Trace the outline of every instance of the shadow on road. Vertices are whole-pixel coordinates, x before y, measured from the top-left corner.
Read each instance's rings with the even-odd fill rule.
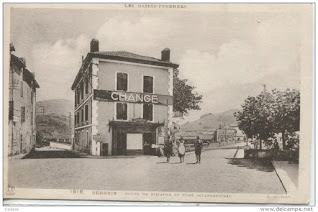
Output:
[[[194,162],[192,163],[186,163],[186,165],[193,165],[198,163]]]
[[[166,162],[157,162],[157,164],[164,164],[169,162],[164,161]]]
[[[228,164],[235,165],[239,167],[244,167],[250,169],[255,169],[259,171],[268,172],[272,172],[275,170],[271,162],[272,161],[266,160],[248,159],[236,159],[238,158],[230,159],[228,157]]]
[[[32,150],[26,155],[21,159],[37,159],[42,158],[40,159],[47,158],[80,158],[80,156],[72,152],[68,151],[61,150],[49,151],[38,151]]]

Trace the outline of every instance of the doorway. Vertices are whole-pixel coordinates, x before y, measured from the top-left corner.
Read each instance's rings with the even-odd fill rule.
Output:
[[[144,154],[147,155],[155,155],[155,148],[152,148],[152,145],[155,144],[156,144],[154,134],[152,133],[144,133],[143,136],[143,146]]]
[[[126,155],[127,145],[127,138],[126,133],[121,132],[117,132],[117,154],[120,155]]]

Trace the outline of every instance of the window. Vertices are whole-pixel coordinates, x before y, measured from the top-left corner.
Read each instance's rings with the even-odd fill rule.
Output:
[[[85,105],[85,121],[88,121],[88,105]]]
[[[79,112],[77,112],[77,121],[76,119],[77,122],[75,123],[79,124],[79,120],[80,116],[79,118]]]
[[[31,91],[31,104],[33,104],[33,91]]]
[[[31,115],[30,122],[31,120],[31,125],[33,125],[33,111],[31,111]]]
[[[80,101],[80,87],[78,87],[77,92],[77,102],[79,105]]]
[[[13,120],[14,112],[14,102],[13,101],[9,101],[9,120]]]
[[[117,90],[127,91],[128,85],[128,74],[124,73],[117,73]]]
[[[20,92],[22,98],[23,96],[23,81],[21,81],[20,84]]]
[[[75,89],[75,108],[77,105],[77,89]]]
[[[87,78],[85,78],[85,94],[88,94],[89,84],[89,79]]]
[[[84,109],[81,109],[81,122],[84,122]]]
[[[75,126],[77,123],[77,115],[75,115],[74,120]]]
[[[153,105],[151,104],[143,104],[143,119],[150,121],[154,120],[153,119]]]
[[[153,77],[149,76],[144,76],[143,79],[143,92],[146,93],[153,93]]]
[[[84,86],[83,85],[84,81],[83,81],[80,86],[81,98],[82,101],[84,98]]]
[[[116,119],[119,120],[127,120],[127,103],[116,103]]]
[[[23,107],[25,106],[21,107],[21,122],[25,122],[25,107]]]

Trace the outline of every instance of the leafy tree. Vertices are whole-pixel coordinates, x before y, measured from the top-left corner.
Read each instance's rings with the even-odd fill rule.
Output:
[[[300,128],[300,94],[299,90],[292,89],[294,90],[286,89],[288,90],[284,91],[273,90],[273,94],[275,97],[275,103],[274,107],[275,113],[275,119],[274,123],[275,125],[276,133],[282,133],[283,145],[283,149],[287,148],[286,147],[286,141],[287,135],[299,130]]]
[[[275,89],[270,92],[265,91],[255,97],[249,96],[244,102],[242,106],[243,110],[234,114],[238,122],[239,128],[244,131],[246,135],[250,138],[254,136],[261,140],[266,142],[268,138],[273,137],[275,133],[282,133],[283,141],[283,148],[285,148],[285,143],[286,141],[285,136],[286,132],[293,132],[299,130],[300,118],[300,95],[299,91],[287,89],[286,91],[279,91]]]
[[[174,88],[173,93],[174,98],[173,101],[173,106],[174,112],[178,112],[182,114],[183,115],[188,115],[188,111],[191,110],[200,110],[200,106],[199,105],[202,101],[202,95],[200,95],[196,92],[194,92],[195,87],[187,84],[188,79],[181,79],[178,77],[179,73],[179,69],[174,69],[173,76],[173,84]]]
[[[239,128],[244,131],[245,134],[250,138],[254,136],[262,141],[265,141],[269,138],[273,136],[275,131],[273,122],[274,122],[273,110],[271,110],[274,100],[273,96],[267,92],[263,92],[255,97],[249,96],[244,102],[242,106],[243,110],[238,112],[234,114],[238,122]],[[260,150],[262,147],[262,142],[260,144]]]

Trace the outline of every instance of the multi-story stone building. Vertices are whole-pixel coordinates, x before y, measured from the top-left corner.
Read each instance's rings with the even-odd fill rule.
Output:
[[[35,115],[36,93],[36,89],[39,88],[39,85],[35,79],[34,74],[29,71],[26,67],[25,59],[16,56],[11,52],[15,50],[14,49],[13,45],[10,45],[10,58],[9,91],[9,140],[8,145],[9,155],[29,152],[36,142],[36,130]]]
[[[173,108],[173,69],[178,67],[178,65],[170,62],[170,49],[164,49],[161,53],[161,59],[143,56],[123,51],[99,51],[99,44],[98,40],[92,39],[90,46],[90,51],[85,58],[79,71],[73,83],[72,88],[75,92],[75,117],[74,148],[79,151],[83,151],[93,155],[114,155],[139,154],[155,154],[155,145],[163,142],[165,134],[172,123]]]

